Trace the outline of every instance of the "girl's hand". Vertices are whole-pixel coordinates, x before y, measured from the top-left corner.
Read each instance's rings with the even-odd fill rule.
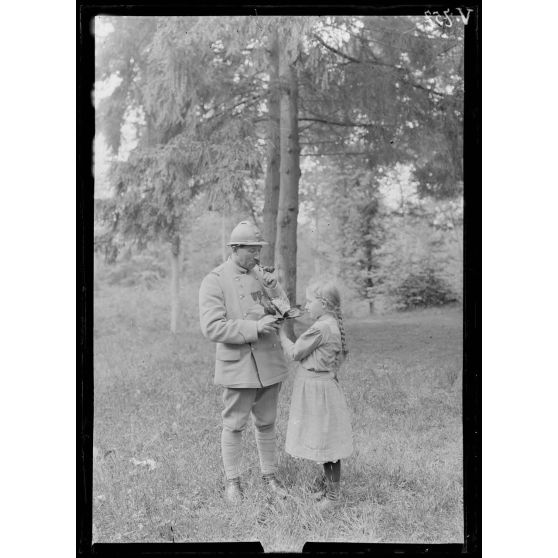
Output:
[[[273,316],[265,314],[257,323],[257,329],[258,333],[267,334],[271,333],[278,330],[280,326],[278,320]]]

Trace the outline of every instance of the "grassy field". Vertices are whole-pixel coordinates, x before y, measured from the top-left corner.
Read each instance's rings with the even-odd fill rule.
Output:
[[[292,496],[284,501],[269,501],[261,487],[252,425],[245,436],[245,487],[248,498],[237,510],[228,508],[221,497],[224,485],[220,453],[221,388],[213,385],[214,346],[200,335],[197,319],[197,290],[183,294],[186,305],[179,333],[175,337],[168,333],[168,290],[100,285],[95,294],[94,321],[94,467],[93,542],[141,542],[260,541],[267,552],[300,552],[305,541],[435,543],[463,541],[461,378],[462,344],[461,309],[419,311],[346,322],[351,357],[340,378],[353,418],[355,453],[342,463],[342,501],[335,510],[319,514],[308,496],[308,488],[319,469],[316,464],[292,458],[283,450],[292,377],[283,386],[279,406],[278,433],[280,476]]]

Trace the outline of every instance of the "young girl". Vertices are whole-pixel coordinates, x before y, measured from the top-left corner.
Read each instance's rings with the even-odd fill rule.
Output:
[[[285,354],[292,359],[300,362],[294,383],[286,439],[286,451],[292,456],[311,460],[323,464],[324,476],[319,494],[319,507],[323,509],[330,507],[340,497],[340,459],[348,457],[353,451],[350,417],[345,398],[337,380],[337,372],[340,364],[348,353],[345,342],[345,334],[340,307],[340,294],[334,283],[310,286],[306,292],[306,309],[315,323],[293,343],[286,335],[284,329],[280,329],[280,339]]]

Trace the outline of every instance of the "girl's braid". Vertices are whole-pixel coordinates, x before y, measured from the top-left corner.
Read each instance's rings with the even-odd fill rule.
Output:
[[[340,331],[342,348],[341,352],[344,358],[346,358],[349,352],[346,343],[346,336],[343,319],[341,309],[339,305],[335,309],[335,313],[338,325]]]
[[[337,354],[335,364],[336,368],[338,368],[343,360],[347,357],[349,350],[348,352],[346,341],[346,336],[341,309],[341,303],[339,291],[333,282],[329,282],[324,285],[315,284],[309,288],[315,296],[323,301],[330,312],[335,316],[341,336],[341,351]]]

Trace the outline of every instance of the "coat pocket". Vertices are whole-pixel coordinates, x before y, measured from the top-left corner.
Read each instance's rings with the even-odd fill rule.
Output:
[[[221,344],[217,344],[216,353],[216,359],[223,361],[237,361],[241,359],[241,354],[240,347],[233,347]]]

